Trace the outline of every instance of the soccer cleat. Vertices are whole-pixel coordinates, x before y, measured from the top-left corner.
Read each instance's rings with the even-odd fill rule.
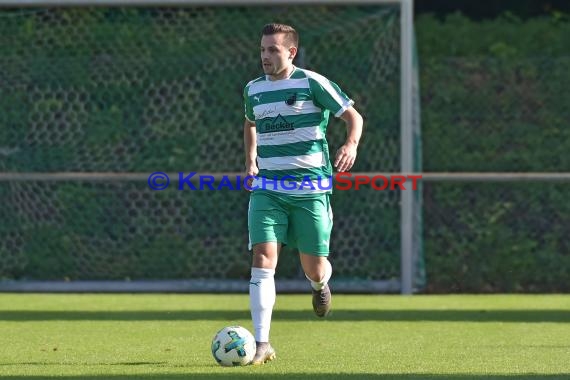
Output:
[[[312,301],[313,307],[315,314],[319,317],[326,317],[330,313],[331,305],[331,298],[332,298],[330,289],[327,283],[321,291],[312,290],[313,296]]]
[[[267,342],[259,343],[261,342],[256,342],[256,351],[255,355],[250,364],[253,365],[261,365],[276,358],[276,353],[272,346]]]

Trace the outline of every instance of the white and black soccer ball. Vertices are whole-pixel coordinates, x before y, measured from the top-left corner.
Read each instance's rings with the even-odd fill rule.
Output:
[[[249,331],[243,327],[239,326],[228,326],[217,332],[212,341],[211,350],[213,356],[217,363],[223,366],[241,366],[248,365],[252,360],[256,351],[256,344],[255,339]]]

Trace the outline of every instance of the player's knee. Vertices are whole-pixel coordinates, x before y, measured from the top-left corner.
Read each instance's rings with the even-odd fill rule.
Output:
[[[272,258],[266,255],[262,254],[254,254],[253,257],[252,263],[252,267],[260,268],[273,269],[276,267],[276,264]]]
[[[274,250],[270,249],[263,249],[263,247],[254,247],[253,251],[253,255],[252,266],[255,267],[260,268],[275,269],[277,262],[277,254]]]
[[[319,283],[323,281],[325,277],[325,274],[321,272],[315,272],[314,274],[308,276],[313,280],[313,281]]]
[[[308,278],[315,282],[320,282],[324,280],[326,276],[326,268],[323,266],[318,266],[314,268],[308,268],[308,270],[305,270],[305,273]]]
[[[320,258],[305,256],[302,260],[303,267],[306,277],[315,282],[319,282],[326,281],[331,277],[332,268],[330,262],[325,258]]]
[[[314,276],[310,277],[316,282],[328,282],[332,275],[332,268],[331,263],[327,260],[329,259],[322,259],[316,267],[314,272]]]

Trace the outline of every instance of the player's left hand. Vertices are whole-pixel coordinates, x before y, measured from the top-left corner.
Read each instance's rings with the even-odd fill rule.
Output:
[[[338,173],[339,172],[345,172],[350,170],[354,164],[356,159],[357,153],[357,144],[351,143],[346,143],[337,150],[335,161],[334,165]]]

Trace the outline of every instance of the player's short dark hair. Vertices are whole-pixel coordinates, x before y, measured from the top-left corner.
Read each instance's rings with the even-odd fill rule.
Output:
[[[284,24],[275,23],[271,23],[265,25],[262,30],[262,35],[271,35],[280,33],[284,33],[286,40],[294,46],[298,48],[299,38],[297,31],[291,26]]]

